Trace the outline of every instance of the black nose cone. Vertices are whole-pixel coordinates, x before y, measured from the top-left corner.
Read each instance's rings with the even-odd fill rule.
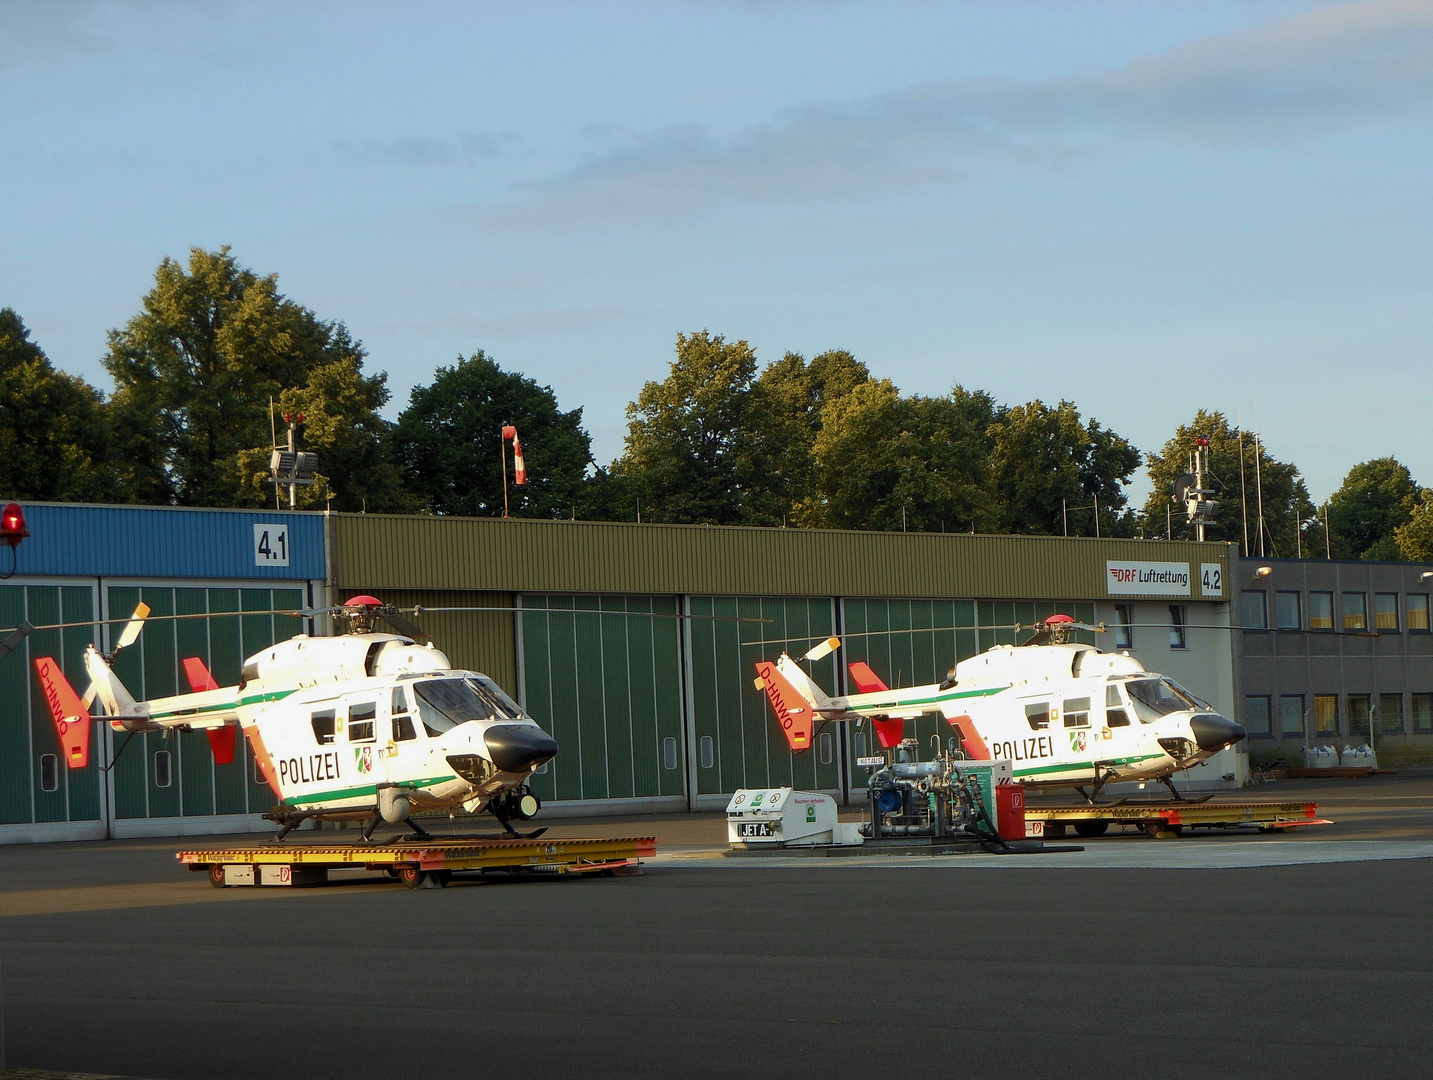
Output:
[[[484,737],[490,759],[497,768],[504,772],[525,772],[539,767],[554,757],[558,751],[558,744],[537,726],[526,724],[502,724],[487,728]]]
[[[1247,732],[1242,726],[1218,715],[1202,714],[1191,717],[1190,726],[1195,739],[1200,749],[1206,751],[1217,751],[1245,739]]]

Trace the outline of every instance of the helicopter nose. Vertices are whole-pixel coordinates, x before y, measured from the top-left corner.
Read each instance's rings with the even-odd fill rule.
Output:
[[[500,724],[488,728],[483,735],[490,759],[499,770],[506,772],[525,772],[540,766],[554,757],[558,751],[558,744],[537,726],[526,724]]]
[[[1191,717],[1190,728],[1200,749],[1206,751],[1216,751],[1236,743],[1246,738],[1247,732],[1242,726],[1218,715],[1202,714]]]

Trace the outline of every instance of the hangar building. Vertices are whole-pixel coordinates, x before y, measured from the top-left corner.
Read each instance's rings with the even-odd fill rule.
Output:
[[[1227,716],[1242,715],[1238,618],[1231,619],[1233,549],[1218,543],[841,531],[29,504],[31,538],[20,547],[17,576],[0,583],[0,626],[123,619],[141,598],[159,614],[212,614],[217,617],[151,622],[115,668],[136,696],[168,695],[185,686],[181,659],[200,655],[221,684],[236,682],[242,657],[304,629],[305,619],[272,612],[322,606],[365,591],[399,606],[429,609],[416,619],[457,665],[485,671],[510,690],[563,747],[533,785],[544,802],[569,814],[720,808],[735,788],[787,784],[860,799],[865,732],[831,724],[808,754],[790,754],[753,682],[753,662],[837,633],[847,661],[864,659],[891,685],[937,681],[954,661],[1027,636],[1023,628],[1056,611],[1111,627],[1098,646],[1124,649],[1205,697]],[[204,734],[105,735],[87,770],[60,769],[55,731],[30,675],[33,657],[52,654],[82,689],[81,653],[98,630],[39,631],[0,664],[0,841],[232,831],[269,827],[256,816],[273,802],[243,745],[233,765],[215,766]],[[814,666],[823,685],[844,691],[845,670],[830,656]],[[939,726],[925,719],[908,728],[927,749]]]

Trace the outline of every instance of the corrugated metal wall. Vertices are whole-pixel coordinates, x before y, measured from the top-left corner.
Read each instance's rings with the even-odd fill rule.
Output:
[[[322,579],[325,575],[323,513],[205,510],[177,508],[24,503],[31,539],[17,549],[17,572],[23,576],[230,579]],[[255,524],[280,525],[286,533],[283,544],[275,531],[270,537],[271,558],[256,554]]]
[[[376,590],[425,589],[638,595],[860,596],[921,598],[974,596],[1046,599],[1086,599],[1106,596],[1106,559],[1227,563],[1227,544],[1182,542],[656,525],[344,514],[331,517],[331,580],[344,589],[361,583]]]

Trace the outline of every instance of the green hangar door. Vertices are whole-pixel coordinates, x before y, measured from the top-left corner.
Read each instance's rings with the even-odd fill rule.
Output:
[[[618,800],[684,796],[683,700],[679,608],[674,597],[610,597],[523,595],[519,602],[519,685],[523,707],[555,738],[561,750],[532,780],[533,789],[543,801]]]
[[[797,658],[834,632],[834,604],[829,598],[693,597],[689,600],[690,697],[697,803],[706,808],[725,803],[725,795],[741,788],[791,787],[839,794],[842,765],[838,724],[817,725],[811,750],[792,754],[764,693],[755,687],[757,661],[776,659],[783,650]],[[829,656],[806,666],[818,684],[832,694],[838,690],[835,656]]]
[[[305,605],[301,588],[207,588],[110,586],[107,609],[120,618],[142,601],[151,607],[150,619],[136,643],[118,655],[113,668],[137,700],[191,692],[182,666],[185,658],[200,657],[220,687],[238,684],[244,658],[304,630],[301,617],[271,613],[276,610],[301,610]],[[162,818],[261,813],[273,806],[277,798],[258,773],[245,738],[239,732],[232,764],[217,765],[205,731],[134,734],[113,732],[116,818]],[[215,616],[165,620],[158,616]]]
[[[93,626],[81,625],[64,629],[37,630],[0,661],[0,825],[100,820],[99,773],[100,756],[92,740],[88,766],[72,771],[66,766],[56,727],[34,674],[34,659],[49,656],[58,662],[68,681],[82,694],[89,683],[82,657],[95,632]],[[94,589],[89,585],[0,585],[0,628],[16,627],[26,620],[38,626],[94,620]]]

